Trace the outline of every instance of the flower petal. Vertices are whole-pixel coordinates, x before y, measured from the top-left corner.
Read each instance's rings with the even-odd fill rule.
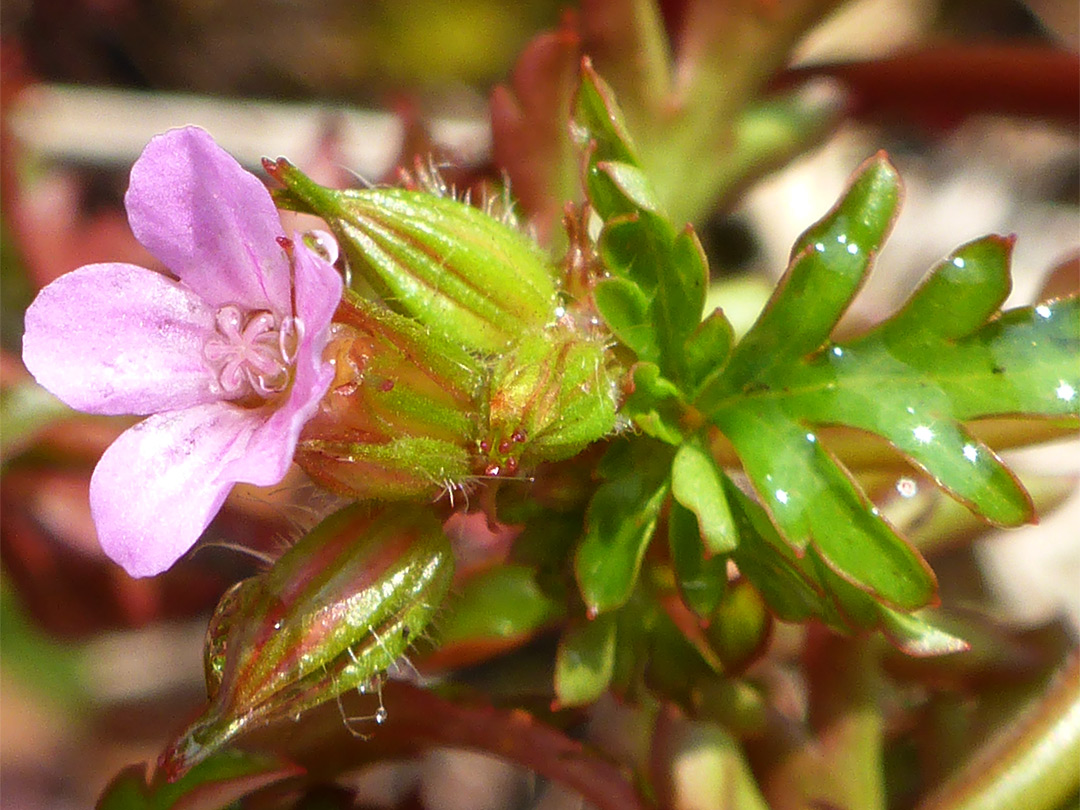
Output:
[[[305,246],[300,236],[296,234],[294,261],[296,313],[303,324],[303,334],[298,347],[294,368],[294,380],[287,398],[254,433],[245,455],[230,466],[227,475],[236,480],[263,486],[275,484],[284,476],[292,460],[301,429],[314,415],[334,376],[334,367],[321,356],[328,342],[331,319],[341,299],[343,284],[341,276],[330,263]]]
[[[155,575],[168,568],[194,544],[219,509],[234,482],[220,473],[244,453],[251,435],[264,418],[259,411],[247,410],[222,402],[152,416],[124,432],[103,454],[90,481],[90,503],[100,543],[107,555],[136,577]]]
[[[214,388],[217,382],[202,353],[206,337],[214,331],[213,312],[200,297],[183,285],[139,266],[113,263],[88,265],[60,277],[44,288],[26,312],[22,359],[39,383],[71,407],[85,412],[103,414],[143,414],[192,406],[220,399]]]
[[[171,130],[152,139],[132,168],[129,188],[125,198],[130,225],[137,239],[214,308],[230,303],[250,309],[268,309],[279,313],[291,311],[289,261],[275,239],[285,234],[269,193],[262,183],[215,143],[209,134],[196,126]]]

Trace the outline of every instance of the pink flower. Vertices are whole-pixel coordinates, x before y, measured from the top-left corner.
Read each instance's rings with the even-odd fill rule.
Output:
[[[125,201],[132,230],[139,241],[177,275],[179,283],[142,267],[119,263],[90,264],[61,277],[43,289],[26,313],[22,358],[39,383],[75,409],[96,414],[150,415],[121,435],[102,456],[91,479],[90,502],[101,546],[133,576],[149,576],[167,569],[196,542],[236,482],[276,485],[289,468],[301,428],[314,414],[333,377],[332,367],[322,359],[331,318],[342,294],[342,280],[332,265],[296,239],[290,251],[269,192],[201,129],[190,127],[170,131],[152,140],[133,167]]]

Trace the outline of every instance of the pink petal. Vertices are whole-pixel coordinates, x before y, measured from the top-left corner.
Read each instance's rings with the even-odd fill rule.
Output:
[[[261,422],[263,414],[221,402],[152,416],[124,432],[105,452],[94,471],[90,486],[90,503],[101,546],[107,555],[136,577],[149,576],[165,571],[198,540],[235,482],[221,472],[244,452],[251,435]]]
[[[217,380],[201,354],[206,337],[214,331],[213,313],[202,299],[189,289],[157,273],[131,264],[90,264],[58,278],[42,290],[26,312],[22,359],[37,381],[71,407],[90,413],[109,414],[142,414],[187,407],[219,399],[213,390]]]
[[[284,235],[275,206],[263,184],[216,144],[208,133],[196,126],[169,131],[152,139],[132,168],[129,188],[125,200],[130,224],[137,239],[180,278],[214,308],[231,302],[249,309],[268,309],[279,313],[291,310],[289,262],[275,238]]]
[[[287,398],[254,433],[245,456],[232,464],[227,474],[236,480],[263,486],[275,484],[284,476],[291,462],[302,427],[313,417],[334,376],[334,368],[321,357],[328,341],[331,319],[341,299],[343,283],[340,275],[332,265],[305,246],[296,234],[294,266],[297,315],[304,323],[304,332],[297,351],[294,380]]]

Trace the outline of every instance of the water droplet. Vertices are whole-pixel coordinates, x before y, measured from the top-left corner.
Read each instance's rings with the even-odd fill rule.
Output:
[[[387,721],[388,717],[388,711],[381,705],[375,712],[374,719],[377,724],[381,725]]]
[[[777,489],[775,495],[777,501],[781,503],[786,505],[789,500],[789,496],[787,492],[782,489]]]
[[[566,313],[566,308],[560,305],[555,308],[554,314],[556,318],[562,318]]]
[[[915,440],[923,444],[926,444],[932,441],[934,437],[933,431],[927,425],[920,425],[914,428],[913,433]]]
[[[1049,319],[1052,315],[1052,311],[1050,307],[1044,304],[1042,304],[1035,307],[1035,312],[1041,317],[1045,319]]]
[[[841,234],[837,236],[837,242],[841,244],[846,244],[847,242],[847,237],[845,234]]]
[[[843,349],[837,345],[832,348],[832,354],[837,357],[842,357],[844,353]]]
[[[825,252],[825,247],[822,242],[818,242],[813,245],[815,251],[820,252]]]
[[[965,260],[961,257],[953,257],[952,263],[955,267],[960,268],[965,268]]]
[[[813,443],[817,442],[816,441],[816,437],[814,433],[811,432],[806,434],[806,438],[808,442]]]
[[[963,456],[972,463],[976,462],[978,458],[978,450],[973,444],[965,444],[962,449]]]
[[[852,243],[847,246],[847,252],[852,255],[856,255],[859,251],[859,248],[857,244]]]
[[[881,515],[880,514],[880,510],[875,506],[876,507],[872,507],[870,511],[872,515],[877,516]]]
[[[910,498],[917,494],[918,489],[918,485],[913,479],[906,477],[902,477],[897,482],[896,489],[900,496],[906,498]]]
[[[915,412],[914,408],[911,406],[909,406],[905,408],[906,412],[910,414],[914,414]]]
[[[1061,379],[1059,386],[1054,390],[1058,398],[1064,401],[1072,401],[1076,396],[1076,390],[1073,386],[1062,380]]]

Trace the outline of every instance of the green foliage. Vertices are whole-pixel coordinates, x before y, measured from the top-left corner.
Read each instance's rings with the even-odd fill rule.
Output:
[[[438,641],[444,646],[473,643],[482,644],[497,640],[528,638],[531,633],[561,618],[565,613],[564,605],[545,593],[537,584],[534,571],[527,566],[508,564],[490,569],[470,578],[449,602],[438,623]]]
[[[643,433],[677,448],[674,454],[650,450],[638,461],[631,438],[623,467],[605,458],[606,479],[593,498],[576,568],[584,599],[593,613],[615,608],[627,601],[669,487],[673,498],[667,532],[678,587],[691,610],[704,615],[719,606],[722,562],[729,554],[777,615],[793,622],[815,617],[839,629],[884,627],[900,647],[922,654],[960,649],[962,642],[908,613],[935,601],[936,579],[919,553],[890,525],[817,438],[815,426],[843,425],[880,435],[931,475],[944,489],[992,522],[1013,526],[1033,517],[1028,495],[989,447],[974,437],[963,421],[993,415],[1024,414],[1050,417],[1075,415],[1080,378],[1076,365],[1080,311],[1074,299],[998,315],[1008,289],[1009,240],[992,236],[966,245],[939,264],[900,312],[867,333],[842,343],[830,335],[861,285],[896,216],[900,198],[899,177],[882,154],[866,161],[835,208],[798,239],[784,278],[752,329],[733,347],[732,330],[719,310],[699,325],[705,267],[691,230],[677,231],[663,216],[609,88],[586,65],[575,107],[576,132],[587,156],[584,178],[590,201],[603,220],[598,253],[611,277],[597,283],[595,303],[619,340],[638,357],[623,411]],[[729,441],[760,501],[749,500],[712,456],[712,441]]]

